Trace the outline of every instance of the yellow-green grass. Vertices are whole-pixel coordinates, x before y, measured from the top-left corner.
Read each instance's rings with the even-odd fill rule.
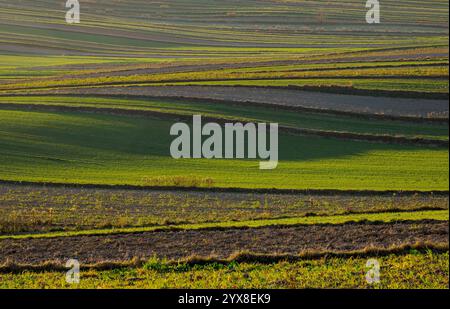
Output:
[[[38,67],[40,68],[62,66],[88,65],[91,64],[107,64],[111,63],[118,64],[123,63],[144,62],[162,62],[163,60],[155,58],[110,57],[88,56],[75,56],[65,55],[67,56],[41,55],[0,55],[1,62],[0,69],[21,69]]]
[[[134,85],[147,86],[175,86],[194,85],[217,86],[240,86],[263,87],[288,87],[292,86],[303,87],[307,86],[312,87],[323,87],[324,90],[334,87],[342,87],[350,89],[368,90],[373,91],[375,95],[377,91],[392,91],[430,93],[439,93],[446,94],[449,90],[449,84],[448,80],[436,79],[423,79],[419,77],[413,79],[409,78],[403,79],[394,78],[390,79],[377,79],[363,78],[353,79],[349,78],[315,79],[295,79],[241,80],[204,81],[198,82],[194,81],[184,82],[177,82],[155,83],[150,84],[144,83]]]
[[[267,66],[259,66],[255,63],[255,67],[250,67],[234,69],[224,69],[223,72],[230,73],[236,73],[240,72],[245,73],[279,72],[313,71],[318,71],[334,69],[365,68],[390,67],[420,66],[431,66],[448,65],[448,60],[441,59],[409,61],[374,61],[370,62],[366,61],[359,61],[351,62],[349,58],[347,61],[342,61],[322,63],[316,63],[313,61],[310,63]]]
[[[153,111],[168,114],[188,116],[199,114],[209,117],[239,121],[254,122],[275,122],[283,126],[324,131],[357,133],[364,134],[400,136],[434,139],[439,140],[448,140],[448,126],[444,124],[433,124],[396,121],[363,119],[356,117],[319,113],[284,111],[279,109],[254,106],[247,106],[243,104],[236,105],[216,102],[186,100],[125,98],[115,97],[46,96],[15,96],[13,97],[0,97],[0,108],[4,104],[15,104],[19,107],[23,105],[34,105],[81,107],[110,108],[132,110]]]
[[[69,237],[87,235],[102,235],[119,234],[138,233],[179,229],[187,230],[210,229],[237,228],[255,228],[269,226],[285,226],[302,225],[325,224],[342,224],[350,222],[393,222],[413,220],[413,221],[422,220],[432,220],[449,221],[449,210],[438,210],[436,211],[393,212],[358,214],[327,216],[299,217],[291,218],[260,220],[221,222],[192,224],[186,224],[159,226],[126,228],[104,229],[100,229],[77,231],[56,232],[9,235],[0,235],[0,239],[15,239],[40,238]]]
[[[313,260],[303,260],[296,262],[287,262],[283,261],[270,264],[254,263],[238,263],[234,262],[227,264],[210,263],[205,265],[189,265],[181,263],[177,265],[169,265],[162,261],[152,260],[138,268],[124,267],[111,270],[92,270],[82,271],[80,284],[67,284],[65,272],[48,270],[39,272],[25,271],[18,273],[6,273],[0,274],[0,288],[16,289],[21,288],[37,289],[48,288],[92,288],[96,289],[101,288],[259,288],[362,288],[417,289],[421,288],[434,289],[448,289],[449,281],[449,252],[437,253],[430,251],[422,253],[411,250],[409,254],[381,256],[375,257],[380,265],[380,282],[372,285],[367,282],[366,275],[369,270],[366,266],[368,257],[352,257],[348,258],[330,257]]]
[[[279,148],[280,163],[275,170],[259,170],[259,160],[208,159],[173,159],[170,155],[170,145],[174,138],[168,133],[174,121],[154,118],[84,113],[41,112],[2,110],[0,114],[0,180],[58,183],[129,185],[199,186],[227,188],[327,189],[350,190],[417,190],[421,191],[448,190],[449,180],[448,176],[449,166],[447,149],[365,142],[308,136],[297,136],[280,133]]]
[[[67,76],[67,75],[94,72],[98,72],[100,66],[104,70],[111,66],[120,66],[129,65],[137,63],[144,65],[148,63],[155,63],[168,62],[162,59],[152,58],[99,57],[93,56],[79,56],[29,55],[14,55],[0,54],[0,77],[3,79],[24,79],[31,78],[48,77],[60,75]],[[177,60],[171,60],[174,62]]]
[[[385,68],[348,69],[334,70],[290,72],[256,72],[242,73],[226,72],[218,70],[199,72],[151,74],[142,75],[76,78],[53,80],[50,79],[21,82],[1,85],[0,90],[7,91],[15,90],[52,88],[69,87],[111,85],[119,84],[160,83],[187,82],[227,81],[258,80],[273,80],[282,79],[293,80],[297,79],[346,78],[344,79],[375,78],[414,78],[418,79],[428,77],[445,79],[448,75],[448,66],[443,66],[434,67],[424,66],[420,66]]]

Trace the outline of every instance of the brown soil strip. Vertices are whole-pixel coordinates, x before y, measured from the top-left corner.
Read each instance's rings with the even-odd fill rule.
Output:
[[[133,234],[126,234],[66,237],[46,239],[0,239],[0,264],[10,263],[35,265],[47,262],[61,263],[74,258],[85,264],[92,264],[104,262],[126,262],[133,258],[144,259],[154,257],[178,260],[192,257],[226,259],[234,254],[245,251],[265,255],[296,255],[306,252],[330,251],[340,253],[366,249],[370,247],[385,249],[395,246],[403,246],[421,243],[448,244],[449,238],[449,221],[423,220],[419,221],[388,223],[351,223],[339,225],[319,225],[275,226],[256,228],[242,228],[158,231]]]
[[[0,180],[0,184],[11,185],[19,185],[63,188],[106,189],[115,190],[113,189],[140,190],[153,190],[168,191],[191,192],[206,192],[229,193],[250,193],[273,194],[291,194],[295,195],[299,194],[322,195],[328,196],[333,195],[369,196],[390,196],[394,195],[411,196],[425,196],[429,195],[440,196],[449,196],[449,190],[422,191],[412,190],[401,191],[395,190],[375,191],[377,190],[348,190],[326,189],[273,189],[262,188],[258,189],[252,188],[222,187],[213,187],[209,188],[205,187],[186,187],[168,186],[124,185],[90,184],[61,183],[45,182],[18,181],[4,180]]]
[[[319,111],[338,112],[367,115],[376,115],[383,117],[445,118],[448,120],[449,109],[448,104],[448,94],[429,94],[436,98],[420,98],[421,93],[409,93],[415,98],[403,98],[401,93],[397,93],[397,97],[393,97],[393,92],[382,92],[353,89],[349,87],[247,87],[225,86],[130,86],[128,87],[113,87],[91,88],[58,89],[37,92],[33,94],[48,94],[119,95],[174,98],[220,100],[226,102],[239,102],[243,103],[252,102],[260,104],[268,104],[280,107],[292,107]],[[375,97],[377,93],[381,96]]]

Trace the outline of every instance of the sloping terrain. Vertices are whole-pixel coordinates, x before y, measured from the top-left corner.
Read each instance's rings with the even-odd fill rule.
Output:
[[[384,0],[381,5],[382,23],[367,25],[364,1],[245,0],[81,1],[81,24],[65,23],[65,1],[0,0],[0,288],[65,288],[65,261],[79,258],[82,271],[81,288],[240,288],[448,288],[448,217],[449,155],[448,148],[449,86],[448,1]],[[279,164],[276,170],[260,171],[257,160],[174,160],[170,155],[170,127],[177,122],[191,123],[192,116],[199,113],[205,122],[262,122],[279,124]],[[383,273],[381,282],[374,286],[365,281],[366,263],[370,257],[380,261]]]

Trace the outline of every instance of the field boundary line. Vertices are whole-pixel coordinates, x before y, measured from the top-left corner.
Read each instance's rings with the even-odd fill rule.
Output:
[[[65,97],[73,97],[73,96],[89,98],[90,97],[128,99],[139,99],[143,100],[156,99],[164,100],[165,99],[184,101],[191,101],[197,103],[208,102],[220,104],[228,104],[236,106],[250,106],[270,108],[276,110],[283,110],[297,112],[313,113],[337,116],[344,116],[372,120],[381,120],[398,121],[418,123],[426,123],[449,124],[449,118],[441,117],[425,117],[403,116],[399,116],[383,114],[378,114],[358,112],[344,111],[332,109],[307,107],[301,106],[295,106],[284,104],[277,104],[260,102],[247,100],[243,101],[219,99],[184,96],[167,96],[120,94],[94,94],[71,92],[55,92],[41,91],[43,92],[23,93],[0,93],[0,97],[37,97],[42,96]],[[98,87],[80,87],[77,89],[95,89]],[[245,86],[217,86],[220,87],[241,87],[246,88]],[[195,85],[195,87],[215,87],[209,86]],[[267,87],[269,88],[278,89],[278,87]],[[144,86],[134,86],[137,87],[146,87]]]
[[[177,120],[191,121],[193,115],[170,113],[158,111],[133,109],[99,107],[77,106],[52,105],[38,104],[20,104],[0,103],[0,110],[8,109],[40,111],[63,112],[71,112],[92,113],[129,116],[142,117],[154,117],[173,120]],[[279,131],[289,134],[310,135],[328,138],[384,143],[423,146],[440,147],[449,148],[449,140],[437,140],[421,138],[412,138],[401,136],[377,135],[358,133],[318,130],[293,127],[280,125]],[[201,117],[206,121],[210,121],[223,124],[230,121],[237,122],[241,122],[244,120],[233,120],[233,118],[219,118],[208,116]]]
[[[253,220],[190,224],[186,224],[159,226],[139,227],[120,228],[98,229],[60,232],[34,233],[22,234],[0,235],[0,240],[9,239],[37,239],[48,238],[102,236],[128,234],[157,233],[194,230],[199,231],[208,231],[212,230],[217,231],[228,230],[232,229],[237,230],[272,228],[276,228],[317,225],[326,226],[332,225],[369,224],[375,225],[396,222],[408,223],[449,221],[449,210],[439,210],[437,211],[422,211],[406,212],[378,213],[325,216],[307,217],[299,217],[279,219]]]
[[[100,184],[78,183],[39,182],[11,180],[4,180],[0,179],[0,184],[8,185],[31,186],[44,187],[67,188],[93,189],[126,190],[146,190],[169,191],[181,191],[204,192],[229,193],[243,193],[280,194],[303,195],[307,194],[312,195],[340,195],[363,196],[387,196],[398,195],[402,196],[425,195],[448,196],[450,190],[433,190],[429,191],[411,190],[350,190],[328,189],[288,189],[266,188],[249,188],[227,187],[198,187],[164,186],[156,186],[116,184]]]

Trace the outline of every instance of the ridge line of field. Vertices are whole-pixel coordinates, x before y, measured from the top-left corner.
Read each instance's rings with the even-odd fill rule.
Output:
[[[439,140],[424,138],[419,138],[400,136],[382,135],[378,135],[363,133],[356,133],[341,131],[332,131],[301,128],[280,125],[279,128],[280,132],[291,134],[310,135],[329,138],[385,143],[413,145],[420,146],[449,147],[449,141],[445,140]],[[41,111],[74,112],[81,112],[131,116],[146,117],[155,117],[165,119],[191,121],[193,115],[181,114],[151,110],[116,108],[101,107],[81,106],[72,106],[40,104],[28,104],[0,103],[0,109],[36,110]],[[206,121],[211,121],[223,124],[230,121],[237,122],[243,121],[238,119],[206,116],[201,117]]]
[[[218,264],[226,266],[235,263],[247,263],[270,264],[281,262],[295,262],[303,260],[315,260],[323,258],[360,258],[379,257],[391,255],[405,255],[414,252],[415,254],[440,253],[444,253],[449,251],[449,245],[445,243],[418,242],[412,245],[398,245],[387,248],[370,246],[361,250],[345,251],[318,251],[306,250],[296,255],[290,254],[261,254],[250,252],[236,252],[225,259],[221,259],[213,257],[203,257],[193,256],[179,260],[141,259],[136,257],[126,262],[101,262],[93,264],[84,264],[80,265],[80,270],[84,271],[95,270],[99,271],[123,268],[138,268],[147,266],[150,268],[169,269],[177,269],[181,267],[205,266],[213,264]],[[31,272],[46,272],[50,271],[63,272],[68,271],[64,264],[49,261],[47,262],[35,265],[31,264],[20,264],[9,262],[0,265],[0,274]],[[158,266],[166,266],[162,268]]]
[[[309,225],[340,225],[360,223],[373,224],[397,222],[443,221],[449,221],[449,210],[434,210],[430,211],[396,212],[342,215],[303,217],[276,219],[255,220],[222,222],[172,225],[160,226],[121,228],[100,229],[76,231],[54,232],[28,234],[0,235],[0,240],[5,239],[55,238],[64,237],[95,236],[125,234],[138,234],[148,232],[183,231],[190,230],[216,230],[239,229],[251,229],[269,227],[291,227]]]
[[[8,180],[0,179],[0,184],[10,185],[33,186],[44,187],[67,188],[94,189],[123,190],[153,190],[162,191],[205,192],[228,193],[250,193],[273,194],[279,194],[302,195],[306,194],[313,195],[341,195],[364,196],[370,195],[385,196],[399,195],[403,196],[424,195],[449,196],[449,190],[433,190],[429,191],[411,190],[350,190],[328,189],[288,189],[266,188],[249,188],[227,187],[199,187],[177,186],[157,186],[135,185],[107,184],[71,183],[43,182]]]

